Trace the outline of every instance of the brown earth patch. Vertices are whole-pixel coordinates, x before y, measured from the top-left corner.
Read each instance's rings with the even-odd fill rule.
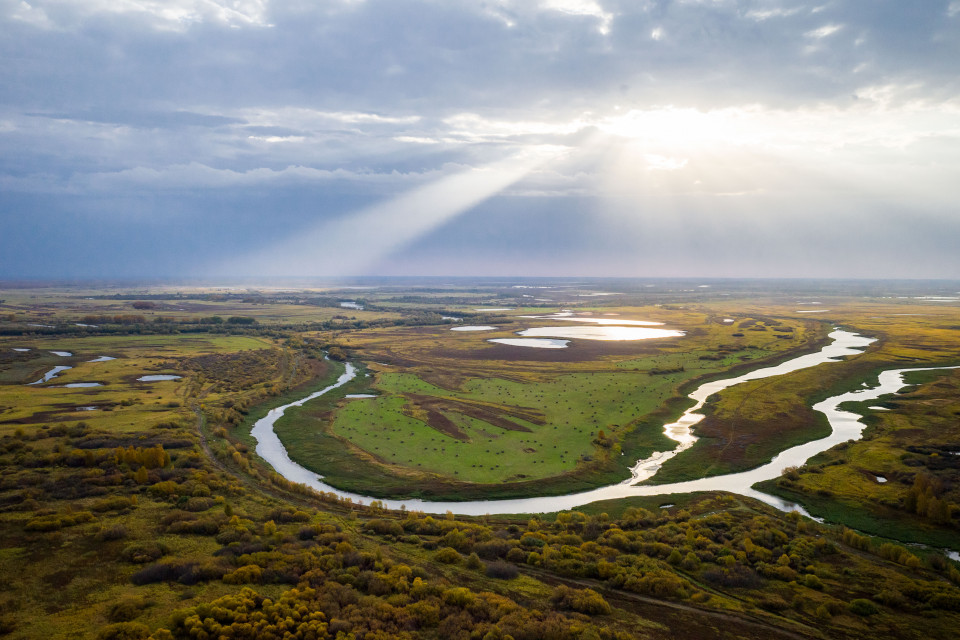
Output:
[[[643,341],[616,341],[572,340],[565,349],[545,349],[513,346],[496,343],[489,343],[481,349],[463,350],[448,348],[439,348],[430,352],[431,356],[447,359],[538,362],[590,362],[606,356],[641,356],[659,354],[662,348],[675,348],[681,345],[677,339],[672,338]]]
[[[798,407],[795,413],[778,412],[774,417],[761,420],[754,420],[738,416],[720,419],[708,414],[696,427],[696,434],[703,438],[701,446],[706,449],[706,455],[712,459],[735,465],[746,460],[747,448],[755,444],[765,448],[774,440],[790,438],[792,434],[808,432],[816,420],[816,415],[807,407]]]
[[[533,409],[518,407],[511,407],[458,399],[437,397],[411,393],[403,395],[408,401],[404,413],[425,422],[431,427],[447,435],[464,441],[469,439],[468,435],[464,432],[447,416],[442,412],[452,412],[468,416],[509,431],[530,432],[530,429],[507,418],[520,419],[540,425],[545,423],[544,413]]]

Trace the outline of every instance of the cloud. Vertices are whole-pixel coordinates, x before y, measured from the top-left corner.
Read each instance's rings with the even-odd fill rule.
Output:
[[[939,219],[946,204],[960,196],[951,176],[960,172],[957,124],[960,111],[960,25],[956,2],[873,3],[771,0],[749,3],[732,0],[493,0],[483,3],[430,0],[283,2],[276,0],[90,0],[8,0],[0,5],[0,93],[0,189],[5,199],[0,222],[29,217],[39,211],[59,211],[69,227],[70,211],[105,211],[139,220],[191,213],[217,229],[233,220],[220,202],[269,217],[273,201],[286,203],[292,226],[306,226],[318,201],[339,211],[343,202],[393,198],[430,182],[527,153],[550,152],[551,162],[534,168],[477,207],[487,212],[511,200],[581,203],[587,215],[614,221],[626,209],[639,218],[660,215],[707,227],[710,200],[737,201],[744,220],[764,207],[776,216],[793,216],[802,201],[814,229],[837,194],[851,207],[832,216],[864,217],[884,203],[914,203],[918,214]],[[429,233],[475,227],[465,213]],[[638,241],[641,227],[622,237]],[[15,247],[0,239],[0,254]]]
[[[214,22],[230,26],[253,26],[266,27],[270,25],[264,21],[266,12],[267,0],[87,0],[77,3],[49,0],[21,0],[9,15],[12,19],[27,22],[35,26],[47,29],[71,29],[80,27],[86,22],[116,15],[144,18],[150,26],[157,29],[182,31],[193,25],[205,22]]]

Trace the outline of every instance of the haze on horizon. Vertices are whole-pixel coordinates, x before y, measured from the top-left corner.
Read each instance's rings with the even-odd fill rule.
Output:
[[[0,0],[0,278],[86,278],[401,275],[960,278],[960,0],[819,0],[489,0],[485,1],[331,0],[316,3],[269,0]]]

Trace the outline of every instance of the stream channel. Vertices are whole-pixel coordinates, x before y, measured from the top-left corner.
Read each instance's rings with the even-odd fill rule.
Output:
[[[768,463],[747,471],[676,483],[656,485],[636,484],[653,476],[663,462],[691,446],[696,440],[690,428],[704,417],[697,412],[712,394],[741,382],[780,375],[859,354],[874,339],[837,329],[828,336],[833,340],[818,352],[801,356],[772,367],[761,368],[734,378],[704,383],[688,396],[697,403],[685,412],[678,421],[664,426],[665,433],[679,444],[671,451],[658,453],[633,465],[631,478],[623,482],[575,494],[498,500],[442,501],[381,499],[343,491],[322,482],[322,476],[292,461],[272,427],[288,407],[299,406],[345,384],[356,376],[356,369],[350,363],[335,383],[294,402],[275,408],[255,423],[251,433],[258,443],[255,451],[282,476],[291,481],[358,502],[378,500],[387,508],[398,509],[404,505],[407,509],[431,513],[451,512],[463,515],[545,513],[569,510],[595,501],[638,496],[653,496],[705,491],[726,491],[757,499],[783,511],[798,511],[807,515],[799,505],[753,489],[754,483],[779,477],[786,467],[800,466],[813,456],[844,441],[859,439],[865,427],[859,415],[838,409],[843,402],[871,400],[900,391],[906,384],[903,379],[904,372],[956,368],[950,367],[906,368],[880,372],[878,386],[844,393],[819,402],[813,408],[826,416],[833,431],[829,436],[784,450]]]

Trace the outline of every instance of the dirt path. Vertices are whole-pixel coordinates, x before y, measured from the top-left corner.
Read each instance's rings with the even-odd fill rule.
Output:
[[[823,635],[820,631],[796,621],[771,614],[764,614],[776,619],[772,622],[747,614],[739,614],[702,608],[678,602],[664,600],[620,590],[611,589],[596,581],[560,576],[539,568],[528,566],[520,566],[521,571],[547,584],[573,586],[579,588],[589,588],[602,594],[605,599],[615,606],[630,610],[644,617],[667,625],[671,631],[670,637],[702,638],[706,640],[711,637],[726,638],[731,627],[737,631],[748,631],[764,639],[788,638],[794,640],[823,639]],[[716,622],[717,626],[713,627],[702,622],[703,618]],[[694,616],[700,620],[690,619]]]

